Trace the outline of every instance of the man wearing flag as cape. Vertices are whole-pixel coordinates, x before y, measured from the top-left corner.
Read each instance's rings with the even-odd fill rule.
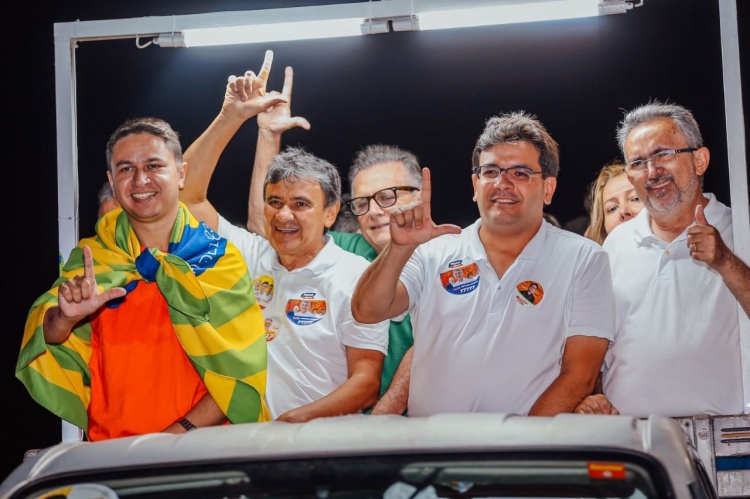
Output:
[[[164,121],[154,118],[140,118],[127,121],[114,132],[107,145],[108,179],[121,206],[98,220],[95,237],[84,239],[73,250],[57,282],[32,305],[27,320],[16,372],[35,400],[61,418],[83,429],[89,441],[163,431],[178,434],[201,426],[269,420],[264,397],[266,385],[266,340],[261,312],[252,292],[252,281],[243,258],[232,244],[195,219],[179,200],[187,168],[177,133]],[[262,104],[273,105],[281,98],[269,96]]]

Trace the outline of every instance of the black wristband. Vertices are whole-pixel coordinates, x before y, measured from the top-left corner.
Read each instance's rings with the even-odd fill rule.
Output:
[[[176,422],[181,425],[186,431],[187,433],[198,428],[190,421],[186,418],[181,419]]]

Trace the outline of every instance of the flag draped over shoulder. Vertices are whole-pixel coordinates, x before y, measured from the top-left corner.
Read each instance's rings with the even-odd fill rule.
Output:
[[[70,256],[53,288],[36,300],[28,315],[15,375],[21,380],[36,401],[61,418],[85,430],[88,422],[87,412],[90,396],[91,325],[87,320],[78,324],[64,343],[57,345],[44,343],[43,318],[48,309],[58,304],[58,286],[83,272],[82,246],[88,245],[92,252],[97,283],[101,292],[116,287],[133,288],[127,285],[139,280],[155,281],[167,303],[170,316],[180,343],[217,404],[232,423],[263,421],[271,419],[265,401],[267,366],[266,339],[261,311],[252,291],[252,281],[245,263],[237,248],[192,216],[181,202],[167,254],[151,247],[143,251],[125,213],[120,208],[109,212],[97,223],[96,237],[81,240]],[[112,300],[106,306],[117,306],[117,300]]]

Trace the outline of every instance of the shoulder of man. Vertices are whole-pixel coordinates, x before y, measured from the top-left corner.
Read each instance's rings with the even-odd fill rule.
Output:
[[[348,252],[362,256],[371,262],[377,255],[377,254],[373,247],[369,244],[362,234],[356,233],[349,233],[333,231],[329,231],[328,233],[333,239],[336,245]]]

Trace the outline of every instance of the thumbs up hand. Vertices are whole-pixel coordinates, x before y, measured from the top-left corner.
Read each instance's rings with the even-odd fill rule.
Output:
[[[704,213],[704,205],[698,204],[695,210],[695,223],[687,228],[687,242],[691,255],[694,260],[706,262],[711,267],[718,271],[730,259],[732,254],[723,241],[717,229],[708,223]]]

